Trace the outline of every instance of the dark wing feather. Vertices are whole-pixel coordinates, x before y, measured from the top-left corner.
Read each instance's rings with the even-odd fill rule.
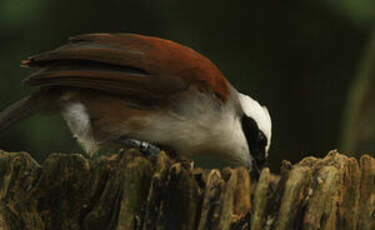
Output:
[[[167,40],[163,39],[132,34],[88,34],[71,38],[71,43],[53,50],[29,58],[21,63],[25,66],[42,68],[24,81],[29,85],[44,86],[68,86],[94,89],[120,95],[142,99],[161,99],[186,90],[190,85],[202,90],[211,91],[225,102],[229,95],[229,86],[225,79],[217,68],[206,58],[191,49]]]
[[[145,100],[150,99],[161,99],[166,96],[182,91],[185,88],[184,83],[175,78],[171,78],[167,76],[152,75],[136,69],[124,67],[108,65],[99,63],[68,61],[62,61],[64,62],[49,63],[46,67],[42,67],[40,70],[29,76],[26,80],[28,84],[36,86],[67,86],[100,90],[108,93]],[[154,84],[156,80],[158,84]]]

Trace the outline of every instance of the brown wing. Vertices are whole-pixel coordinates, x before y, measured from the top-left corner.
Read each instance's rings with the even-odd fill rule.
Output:
[[[25,82],[30,85],[43,86],[68,86],[100,90],[114,94],[143,99],[158,99],[171,96],[176,93],[183,91],[192,86],[204,91],[210,91],[224,102],[229,98],[229,88],[228,83],[218,69],[208,59],[189,48],[164,39],[133,34],[87,34],[71,38],[71,43],[53,50],[29,58],[22,62],[22,66],[40,67],[41,69],[27,78]]]

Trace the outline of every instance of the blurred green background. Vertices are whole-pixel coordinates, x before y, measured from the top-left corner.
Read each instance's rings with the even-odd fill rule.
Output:
[[[353,82],[370,39],[375,20],[375,0],[300,0],[232,1],[114,0],[101,1],[85,0],[69,0],[61,1],[39,0],[28,1],[20,0],[0,0],[0,110],[33,90],[22,85],[22,81],[32,70],[19,68],[20,61],[28,56],[54,48],[65,43],[68,37],[77,34],[97,32],[130,32],[163,37],[192,47],[212,60],[237,89],[254,97],[269,108],[273,121],[273,141],[270,152],[272,169],[277,170],[283,158],[295,162],[308,155],[323,156],[331,149],[340,148],[339,141],[347,96]],[[27,151],[32,153],[39,161],[51,152],[83,152],[75,142],[61,117],[50,117],[36,116],[11,128],[0,140],[0,148],[10,151]]]

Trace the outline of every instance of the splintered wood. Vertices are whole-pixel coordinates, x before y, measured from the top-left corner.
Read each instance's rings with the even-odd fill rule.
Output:
[[[11,153],[0,150],[0,230],[11,229],[17,230],[26,229],[68,229],[169,230],[215,230],[273,230],[335,230],[375,230],[375,159],[365,155],[358,161],[332,151],[323,159],[308,157],[295,165],[286,161],[282,163],[280,176],[273,175],[267,168],[263,170],[258,182],[251,179],[246,169],[242,168],[218,170],[193,169],[188,162],[178,162],[168,157],[163,151],[158,158],[146,158],[136,150],[130,149],[114,155],[100,157],[94,160],[89,160],[78,154],[51,154],[41,166],[27,153]]]

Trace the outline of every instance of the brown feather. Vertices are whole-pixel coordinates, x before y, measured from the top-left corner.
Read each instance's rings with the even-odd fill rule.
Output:
[[[43,67],[42,69],[27,78],[25,82],[30,85],[47,86],[69,86],[95,89],[116,94],[133,97],[152,97],[149,99],[157,99],[171,96],[190,87],[194,87],[202,91],[212,92],[225,103],[229,97],[229,84],[217,68],[205,57],[189,48],[164,39],[133,34],[87,34],[71,38],[72,43],[50,51],[31,57],[21,63],[25,66]]]

